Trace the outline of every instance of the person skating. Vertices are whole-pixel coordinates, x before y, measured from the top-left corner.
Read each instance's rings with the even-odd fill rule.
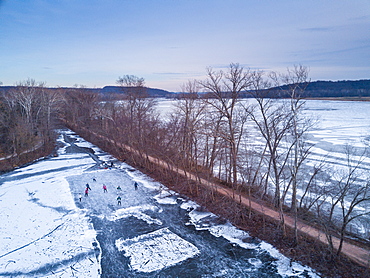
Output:
[[[134,182],[134,187],[136,191],[138,188],[138,183],[136,182]]]
[[[121,205],[121,197],[119,195],[117,198],[118,205]]]
[[[91,190],[91,188],[89,184],[87,182],[86,187],[86,189]]]
[[[107,192],[107,188],[105,184],[103,184],[103,190],[105,194]]]
[[[120,186],[117,186],[117,190],[122,190]]]
[[[89,196],[88,195],[89,189],[87,187],[85,190],[85,197]]]

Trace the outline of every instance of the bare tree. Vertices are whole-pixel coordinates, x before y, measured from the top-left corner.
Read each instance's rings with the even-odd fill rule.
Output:
[[[329,186],[321,200],[316,206],[318,215],[322,225],[324,227],[329,245],[330,250],[334,255],[334,250],[336,249],[336,255],[339,255],[342,249],[348,226],[355,220],[370,213],[369,209],[363,209],[359,206],[364,205],[368,207],[370,199],[370,182],[365,170],[362,165],[365,157],[365,152],[359,155],[358,155],[354,147],[348,145],[345,147],[346,161],[345,169],[336,171],[333,177],[331,186]],[[339,235],[339,245],[335,247],[333,231],[337,230]]]
[[[310,152],[312,145],[305,142],[304,137],[307,132],[312,126],[312,122],[308,119],[302,117],[302,112],[305,102],[302,101],[305,90],[309,83],[308,75],[309,71],[308,68],[301,65],[297,66],[292,69],[288,68],[287,73],[281,76],[283,83],[287,84],[288,90],[287,90],[290,97],[290,112],[292,116],[292,123],[291,130],[292,138],[289,151],[292,155],[292,159],[288,162],[293,167],[290,167],[291,177],[289,184],[292,188],[291,209],[295,216],[295,239],[298,240],[297,227],[297,219],[298,215],[297,208],[297,182],[300,169]]]
[[[39,129],[45,140],[53,140],[54,134],[54,129],[60,116],[62,109],[64,99],[63,97],[63,93],[61,89],[44,89],[40,97],[40,103],[42,107],[40,113]]]
[[[281,207],[281,196],[282,178],[283,172],[287,162],[288,154],[283,146],[284,141],[282,140],[287,136],[292,125],[292,116],[290,115],[288,107],[284,101],[280,101],[270,98],[266,98],[264,94],[258,90],[255,92],[255,98],[257,102],[257,107],[249,115],[256,125],[265,142],[265,147],[261,159],[268,155],[267,174],[265,178],[265,187],[263,192],[267,192],[267,187],[270,175],[275,188],[273,202],[276,207]]]
[[[279,74],[272,72],[266,77],[264,72],[258,71],[254,73],[251,93],[258,104],[251,111],[245,110],[250,116],[265,141],[265,146],[261,151],[260,161],[258,168],[260,168],[263,161],[267,161],[263,194],[267,192],[269,181],[274,185],[274,191],[273,204],[279,209],[282,223],[284,223],[283,205],[287,194],[290,189],[292,190],[292,210],[297,212],[297,206],[296,202],[298,173],[300,168],[307,157],[311,146],[305,143],[304,138],[307,131],[311,126],[310,122],[301,116],[304,103],[301,97],[307,85],[307,81],[308,71],[306,67],[296,67],[292,70],[288,69],[287,74]],[[280,99],[281,95],[290,97],[289,101]]]
[[[54,120],[56,117],[56,106],[52,98],[49,98],[53,93],[45,88],[42,82],[39,83],[32,79],[20,82],[12,89],[8,91],[4,91],[2,97],[2,109],[0,118],[3,134],[3,143],[10,147],[6,147],[7,153],[12,152],[14,156],[37,149],[43,148],[42,152],[50,151],[54,145]]]
[[[310,146],[305,149],[303,137],[312,126],[309,122],[304,119],[301,119],[301,112],[305,103],[306,102],[302,101],[305,90],[309,83],[308,75],[309,71],[308,68],[301,65],[297,66],[292,69],[288,69],[286,74],[282,75],[281,78],[284,84],[287,84],[288,89],[287,90],[290,97],[290,110],[292,114],[292,132],[293,138],[292,142],[293,158],[293,162],[291,171],[292,181],[292,199],[291,208],[296,214],[297,210],[297,177],[300,167],[307,156],[310,148]]]
[[[98,104],[99,100],[99,96],[94,92],[88,90],[83,86],[66,90],[64,94],[64,112],[66,120],[71,123],[77,125],[86,126],[90,128],[96,108]]]
[[[122,88],[124,94],[125,100],[123,107],[124,110],[128,111],[129,134],[130,138],[129,139],[130,143],[135,145],[139,149],[144,145],[147,138],[144,137],[144,125],[146,121],[148,121],[151,116],[154,116],[155,107],[157,103],[157,100],[149,97],[146,86],[144,88],[145,82],[144,78],[140,78],[136,76],[132,75],[125,75],[118,78],[117,82]]]
[[[179,138],[178,142],[179,146],[180,154],[182,154],[184,160],[194,166],[199,163],[199,142],[202,132],[202,125],[206,112],[206,106],[199,98],[199,92],[200,88],[198,82],[194,80],[193,81],[189,81],[182,86],[182,93],[179,97],[175,105],[174,114],[178,116],[181,127],[178,132]]]
[[[30,125],[31,129],[35,129],[36,123],[38,119],[41,108],[40,102],[39,100],[42,93],[44,89],[44,83],[38,83],[33,79],[29,79],[22,82],[17,83],[17,85],[8,97],[10,97],[14,99],[16,103],[20,106],[21,110],[21,114],[25,117],[26,122]]]
[[[209,93],[209,97],[206,102],[216,111],[222,120],[221,124],[225,125],[225,129],[220,128],[220,131],[226,131],[218,135],[221,137],[227,142],[228,146],[227,152],[229,163],[228,162],[230,177],[230,181],[234,191],[237,187],[238,169],[238,155],[240,143],[243,133],[244,124],[246,120],[243,114],[239,113],[237,107],[242,93],[248,89],[250,85],[250,71],[245,69],[238,64],[230,64],[228,71],[222,71],[216,72],[210,68],[207,71],[207,79],[200,82],[204,90]]]

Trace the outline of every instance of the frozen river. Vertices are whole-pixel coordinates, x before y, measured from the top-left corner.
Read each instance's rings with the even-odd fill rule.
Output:
[[[162,185],[124,163],[117,162],[113,157],[87,142],[71,131],[60,131],[58,156],[45,159],[0,176],[0,276],[5,277],[294,277],[319,277],[309,268],[291,261],[280,253],[271,245],[252,237],[223,220],[199,207],[196,203],[168,190]],[[88,192],[88,196],[83,196],[87,182],[91,188]],[[106,162],[114,161],[114,167],[106,167]],[[119,195],[123,199],[120,206],[116,200]],[[138,182],[138,187],[135,191],[134,182]],[[104,184],[108,188],[106,193],[103,189]]]
[[[316,100],[306,100],[304,108],[304,115],[318,122],[307,134],[307,142],[312,143],[313,147],[310,150],[310,154],[306,160],[307,172],[315,165],[321,165],[321,162],[326,161],[323,170],[333,177],[348,172],[346,152],[346,146],[350,146],[353,152],[350,158],[362,162],[357,173],[363,183],[370,179],[369,171],[370,167],[370,152],[364,153],[367,149],[370,142],[370,102],[350,101]],[[350,226],[351,231],[359,234],[365,238],[370,238],[370,220],[368,215],[357,219]],[[173,110],[175,101],[162,99],[158,104],[158,109],[163,116]],[[249,142],[258,142],[257,145],[263,146],[263,141],[257,131],[252,132],[254,126],[251,122],[247,122],[248,130]],[[359,210],[369,209],[369,203],[363,203]],[[256,103],[253,99],[242,100],[250,104]],[[328,185],[327,181],[318,181],[323,186]],[[303,193],[303,189],[298,188],[298,197]],[[289,195],[286,201],[289,201]]]
[[[311,133],[314,137],[317,144],[323,143],[330,144],[329,147],[323,148],[328,151],[335,147],[341,146],[348,144],[359,147],[364,147],[364,141],[369,140],[370,134],[370,102],[350,101],[312,100],[308,100],[306,103],[306,114],[313,117],[317,117],[319,121],[318,125]]]
[[[318,120],[318,124],[310,133],[312,136],[312,142],[316,144],[318,148],[325,152],[341,149],[345,144],[350,144],[359,147],[364,147],[364,140],[370,140],[370,102],[352,101],[315,100],[305,100],[305,115]],[[165,99],[161,99],[158,104],[158,109],[163,115],[170,112],[174,107],[175,101]],[[254,104],[254,99],[246,100],[247,101]]]

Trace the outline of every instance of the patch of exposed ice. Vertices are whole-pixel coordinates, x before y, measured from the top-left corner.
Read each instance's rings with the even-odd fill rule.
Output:
[[[170,204],[174,205],[177,204],[177,195],[179,195],[175,192],[170,190],[164,190],[163,186],[160,190],[160,192],[158,195],[154,196],[154,199],[160,204]]]
[[[277,267],[277,270],[280,275],[284,277],[290,277],[299,276],[305,272],[307,273],[308,277],[317,278],[321,277],[314,273],[311,268],[307,267],[295,262],[293,262],[282,254],[274,247],[270,244],[262,241],[260,244],[261,249],[268,252],[268,254],[277,260],[275,263]]]
[[[161,221],[157,219],[156,220],[143,212],[148,211],[161,212],[161,209],[155,206],[147,205],[143,205],[141,206],[137,206],[126,208],[119,209],[114,212],[111,217],[107,218],[111,221],[115,221],[119,219],[126,218],[131,216],[144,221],[148,223],[149,224],[153,224],[162,225]]]
[[[180,206],[181,209],[186,209],[184,210],[190,211],[194,209],[199,207],[199,205],[193,201],[187,201],[183,203]]]
[[[247,261],[255,267],[255,268],[259,268],[263,265],[261,261],[259,259],[255,258],[251,258]]]
[[[139,272],[145,272],[147,273],[159,270],[175,265],[192,257],[196,256],[200,252],[197,247],[178,236],[167,228],[162,228],[162,229],[130,239],[120,239],[116,240],[116,246],[120,251],[124,251],[125,256],[129,257],[131,268]]]

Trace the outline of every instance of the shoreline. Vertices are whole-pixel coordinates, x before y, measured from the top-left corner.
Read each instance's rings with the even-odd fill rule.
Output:
[[[364,102],[368,102],[370,101],[370,97],[316,97],[307,97],[309,98],[304,98],[304,100],[321,100],[338,101],[355,101]]]

